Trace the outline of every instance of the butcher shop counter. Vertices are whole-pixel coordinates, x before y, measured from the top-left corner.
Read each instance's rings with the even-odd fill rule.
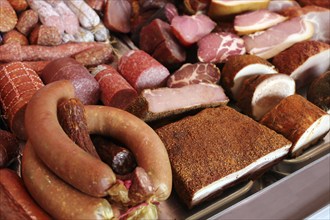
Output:
[[[324,139],[300,156],[294,159],[284,160],[255,180],[244,182],[227,190],[215,199],[189,210],[180,201],[174,191],[171,196],[167,201],[160,204],[160,219],[262,219],[300,219],[312,217],[308,219],[315,219],[317,211],[323,211],[323,215],[318,215],[320,219],[328,219],[330,213],[325,213],[329,211],[330,197],[330,133],[328,133]]]

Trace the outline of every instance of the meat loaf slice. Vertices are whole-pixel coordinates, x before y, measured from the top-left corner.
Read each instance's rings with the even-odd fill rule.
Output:
[[[293,143],[291,151],[291,156],[294,157],[300,155],[306,148],[315,143],[320,139],[325,136],[330,129],[330,115],[318,107],[313,104],[303,97],[299,95],[291,95],[284,99],[270,111],[261,118],[260,123],[276,131],[284,136]]]
[[[166,88],[166,87],[150,90],[152,89],[147,89],[142,91],[140,95],[126,110],[147,122],[156,120],[175,115],[195,109],[199,109],[209,107],[213,107],[227,104],[229,100],[224,93],[223,89],[219,85],[211,84],[202,83],[198,84],[193,84],[178,88]]]
[[[273,58],[272,62],[279,71],[279,72],[287,74],[291,76],[296,82],[297,88],[300,88],[309,84],[316,78],[323,73],[329,69],[330,65],[330,45],[322,42],[314,41],[303,41],[295,44],[288,49],[280,53]]]
[[[183,202],[190,208],[197,205],[210,198],[220,194],[224,190],[242,181],[253,178],[253,176],[266,170],[288,154],[291,142],[286,139],[282,136],[246,116],[227,106],[213,108],[208,108],[193,116],[186,117],[181,120],[156,129],[157,133],[163,142],[168,152],[172,167],[174,188]]]
[[[274,74],[260,74],[249,77],[244,81],[238,95],[237,104],[244,113],[252,117],[256,120],[260,120],[261,117],[279,103],[282,99],[295,93],[295,82],[289,75],[276,73]]]

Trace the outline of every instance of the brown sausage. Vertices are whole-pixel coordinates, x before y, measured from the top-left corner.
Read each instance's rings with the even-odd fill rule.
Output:
[[[19,142],[15,135],[5,130],[0,130],[0,168],[5,167],[19,154]]]
[[[11,5],[8,1],[9,0],[0,0],[0,7],[1,11],[0,16],[0,32],[7,32],[13,29],[14,29],[18,19],[15,11]]]
[[[22,220],[25,219],[32,220],[30,219],[36,220],[40,219],[41,220],[46,220],[51,219],[34,201],[29,194],[23,183],[22,179],[12,170],[5,168],[0,170],[0,198],[1,202],[0,209],[0,215],[1,219],[18,219]]]
[[[74,98],[74,87],[70,81],[63,80],[50,83],[36,93],[29,102],[26,110],[25,125],[28,137],[35,150],[36,153],[49,168],[60,177],[67,182],[78,189],[90,195],[99,197],[107,195],[106,191],[115,183],[116,179],[115,175],[109,166],[104,163],[83,150],[72,141],[63,130],[60,125],[57,118],[57,105],[60,100]]]
[[[50,214],[54,219],[111,219],[113,216],[111,205],[104,199],[92,197],[82,193],[72,187],[64,182],[48,169],[37,156],[34,151],[34,149],[28,141],[23,152],[22,171],[23,180],[26,186],[32,196],[40,206]]]
[[[163,143],[153,129],[139,118],[123,110],[107,106],[97,106],[87,105],[85,108],[87,123],[91,134],[99,134],[112,137],[117,139],[125,145],[135,156],[138,166],[143,168],[147,172],[150,177],[154,187],[156,198],[159,200],[165,200],[170,196],[172,185],[172,173],[170,163],[167,152]]]
[[[16,42],[20,44],[21,45],[27,45],[29,44],[28,40],[25,35],[15,30],[11,30],[11,31],[5,33],[3,37],[3,43],[6,44]]]
[[[29,34],[37,24],[39,20],[38,13],[31,9],[24,11],[19,15],[18,21],[16,25],[16,29],[20,32],[26,36],[30,35]]]
[[[53,46],[60,45],[62,42],[61,34],[60,33],[56,27],[52,26],[41,25],[37,25],[30,34],[29,38],[30,42],[30,44],[34,44],[48,46]]]
[[[28,8],[28,4],[26,0],[8,0],[8,1],[12,6],[16,12],[20,12],[26,10]]]

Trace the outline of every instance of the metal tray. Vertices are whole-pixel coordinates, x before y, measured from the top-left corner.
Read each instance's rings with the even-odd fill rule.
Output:
[[[330,153],[330,131],[323,139],[313,146],[309,148],[301,155],[295,158],[285,159],[273,167],[272,170],[273,171],[281,175],[286,176],[300,169],[323,156]]]
[[[250,181],[241,183],[237,185],[226,190],[218,197],[210,201],[204,203],[191,209],[189,209],[182,203],[177,195],[174,189],[169,199],[164,202],[161,202],[159,206],[159,219],[179,219],[177,220],[185,219],[189,220],[198,219],[204,219],[211,216],[237,202],[247,197],[251,194],[250,192],[254,187],[256,181]]]

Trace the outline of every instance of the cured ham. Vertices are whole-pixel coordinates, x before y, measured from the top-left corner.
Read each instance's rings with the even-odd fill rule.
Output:
[[[220,74],[220,70],[215,64],[209,63],[198,63],[192,64],[188,63],[183,65],[180,69],[176,71],[168,78],[167,82],[167,86],[172,88],[177,87],[181,87],[192,84],[203,83],[213,83],[215,84],[219,82],[221,73]]]
[[[241,15],[237,15],[234,20],[234,26],[236,32],[240,35],[254,33],[254,32],[263,30],[275,25],[286,20],[287,18],[281,15],[271,11],[263,9],[264,10],[259,10],[251,12],[246,13]]]
[[[313,36],[314,32],[314,28],[312,23],[303,19],[299,17],[297,17],[280,23],[270,28],[265,31],[257,32],[253,34],[247,35],[243,37],[247,53],[259,56],[265,59],[268,59],[273,57],[279,53],[290,47],[294,44],[309,39]]]
[[[302,8],[300,7],[291,7],[286,9],[281,12],[281,14],[285,16],[296,17],[300,16],[303,20],[310,21],[314,26],[314,33],[311,39],[314,40],[321,41],[329,44],[330,42],[330,10],[322,7],[314,6],[306,6]]]
[[[236,55],[240,55],[245,54],[246,50],[244,46],[244,40],[232,33],[220,32],[216,33],[211,33],[199,40],[197,44],[198,45],[198,49],[197,53],[199,62],[203,62],[222,63],[226,61],[229,56]]]
[[[203,14],[196,14],[198,15],[187,16],[189,15],[177,16],[176,16],[172,19],[171,24],[172,30],[174,34],[184,46],[189,46],[195,43],[203,37],[210,33],[215,27],[216,23],[213,21],[207,16]]]
[[[108,0],[105,5],[103,21],[105,26],[109,29],[113,31],[125,33],[127,33],[131,30],[130,21],[130,20],[132,9],[131,5],[128,0],[123,0],[119,1],[115,0]]]
[[[236,98],[240,90],[242,84],[245,79],[253,75],[260,74],[266,74],[277,73],[276,68],[269,62],[257,56],[253,55],[234,55],[236,56],[231,56],[225,64],[222,70],[221,84],[223,85],[226,91],[231,97]]]
[[[305,41],[297,43],[288,49],[280,53],[273,58],[272,62],[279,71],[279,72],[287,74],[291,76],[296,82],[297,88],[301,88],[311,83],[317,77],[322,74],[330,68],[330,45],[322,42],[314,41]]]
[[[131,103],[126,110],[147,122],[153,121],[176,115],[196,109],[226,105],[229,101],[221,86],[208,83],[201,83],[197,84],[193,84],[178,88],[168,88],[166,87],[154,89],[144,89],[136,100]]]
[[[281,134],[293,143],[292,147],[290,151],[292,158],[300,155],[303,151],[323,137],[327,134],[330,128],[330,115],[310,102],[305,98],[296,94],[287,97],[280,102],[276,106],[263,116],[260,122],[262,124]]]

